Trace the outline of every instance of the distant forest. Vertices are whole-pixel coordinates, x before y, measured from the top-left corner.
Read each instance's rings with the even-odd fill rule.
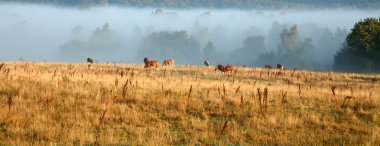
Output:
[[[371,9],[376,9],[380,8],[380,0],[0,0],[0,2],[15,2],[28,3],[49,4],[63,6],[74,6],[85,7],[103,5],[113,5],[135,7],[151,7],[174,8],[231,8],[248,9],[252,8],[261,9],[293,8],[348,8]]]

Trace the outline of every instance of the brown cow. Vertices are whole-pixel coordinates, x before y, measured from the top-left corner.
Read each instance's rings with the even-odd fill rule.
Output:
[[[144,58],[145,68],[152,67],[156,67],[157,69],[160,65],[159,61],[154,60],[150,61],[147,57]]]
[[[94,63],[94,60],[91,58],[87,58],[87,63],[91,63],[90,64]]]
[[[271,69],[274,68],[270,65],[265,65],[265,69]]]
[[[217,66],[215,69],[216,72],[218,70],[223,72],[224,70],[224,66],[220,64],[218,65]]]
[[[163,61],[163,66],[170,66],[168,65],[173,66],[175,65],[175,61],[172,59],[167,59]]]
[[[233,69],[233,66],[230,65],[224,66],[220,64],[214,69],[217,70],[218,70],[224,73],[232,73]]]
[[[232,73],[233,69],[233,66],[229,65],[228,65],[224,67],[224,72],[228,72]]]

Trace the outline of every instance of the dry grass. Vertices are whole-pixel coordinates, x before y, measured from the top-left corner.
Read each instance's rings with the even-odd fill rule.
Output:
[[[146,145],[250,145],[254,144],[285,145],[380,145],[380,87],[380,75],[346,74],[329,72],[285,71],[245,68],[239,68],[231,75],[222,74],[206,67],[188,66],[164,67],[156,69],[144,69],[143,65],[94,64],[89,67],[85,64],[41,63],[8,62],[0,64],[0,145],[49,144],[98,144],[102,145],[115,144]]]

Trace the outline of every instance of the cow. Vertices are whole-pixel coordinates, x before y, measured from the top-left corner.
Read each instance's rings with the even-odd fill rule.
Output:
[[[218,65],[217,66],[215,69],[216,72],[218,70],[222,72],[224,71],[224,66],[220,64]]]
[[[175,61],[172,59],[167,59],[163,61],[163,66],[170,66],[168,65],[173,66],[175,65]]]
[[[264,69],[265,68],[266,69],[270,69],[274,68],[270,65],[265,65]]]
[[[283,65],[279,64],[276,65],[278,70],[279,68],[280,70],[283,69]]]
[[[94,63],[94,60],[91,58],[87,58],[87,63],[91,63],[90,64]]]
[[[225,65],[224,72],[228,72],[232,73],[233,69],[233,66],[229,65],[227,65],[226,67]]]
[[[204,63],[205,66],[209,67],[210,65],[208,60],[205,60]]]
[[[156,67],[157,69],[160,65],[159,61],[154,60],[150,61],[147,57],[144,58],[145,68],[152,67]]]
[[[230,65],[224,66],[220,64],[215,68],[215,71],[218,70],[224,73],[232,73],[233,69],[233,66]]]

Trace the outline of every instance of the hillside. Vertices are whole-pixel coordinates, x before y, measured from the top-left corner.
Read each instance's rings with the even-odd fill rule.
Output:
[[[145,7],[186,8],[276,8],[337,8],[341,7],[348,8],[380,8],[380,1],[376,0],[311,0],[241,0],[237,1],[233,0],[168,0],[164,1],[158,0],[0,0],[0,2],[14,2],[29,3],[48,4],[66,6],[89,6],[104,5],[108,4],[122,6],[141,7]]]
[[[342,73],[268,69],[239,67],[235,68],[232,74],[224,74],[214,71],[214,67],[182,66],[144,69],[142,64],[135,65],[115,64],[80,64],[21,62],[6,62],[0,64],[0,141],[0,145],[51,144],[92,144],[171,145],[225,145],[229,144],[244,145],[262,144],[277,145],[380,145],[380,139],[380,75],[362,74],[346,74]]]

